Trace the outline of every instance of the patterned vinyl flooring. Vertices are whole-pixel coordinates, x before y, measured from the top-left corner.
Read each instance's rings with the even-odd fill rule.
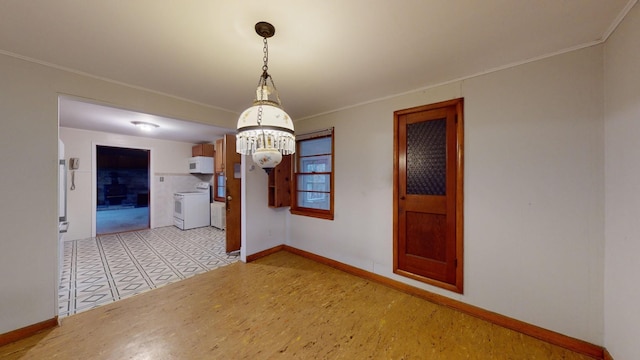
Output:
[[[98,236],[99,237],[65,242],[60,283],[58,291],[59,307],[59,317],[64,317],[131,296],[201,273],[238,261],[239,256],[225,253],[225,231],[210,227],[198,228],[184,231],[172,226],[153,229]]]

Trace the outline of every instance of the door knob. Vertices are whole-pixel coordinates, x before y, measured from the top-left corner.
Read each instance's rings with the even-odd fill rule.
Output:
[[[227,196],[227,200],[230,201],[232,200],[232,197],[231,196]]]

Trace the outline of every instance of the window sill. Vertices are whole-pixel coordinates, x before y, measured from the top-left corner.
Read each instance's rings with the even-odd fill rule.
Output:
[[[323,211],[319,211],[294,209],[292,209],[294,208],[290,209],[290,213],[294,215],[306,216],[311,217],[328,220],[334,220],[334,215],[331,213]]]

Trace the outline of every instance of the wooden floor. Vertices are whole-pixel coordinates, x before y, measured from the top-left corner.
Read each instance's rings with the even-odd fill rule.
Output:
[[[589,358],[389,288],[342,272],[301,257],[282,251],[248,264],[236,263],[139,295],[64,319],[60,327],[0,348],[0,359],[325,359],[585,359]]]

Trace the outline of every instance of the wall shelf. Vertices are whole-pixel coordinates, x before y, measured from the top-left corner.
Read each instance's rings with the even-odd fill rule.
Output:
[[[272,208],[286,207],[291,205],[291,155],[287,155],[282,158],[282,162],[274,168],[268,176],[268,206]]]

